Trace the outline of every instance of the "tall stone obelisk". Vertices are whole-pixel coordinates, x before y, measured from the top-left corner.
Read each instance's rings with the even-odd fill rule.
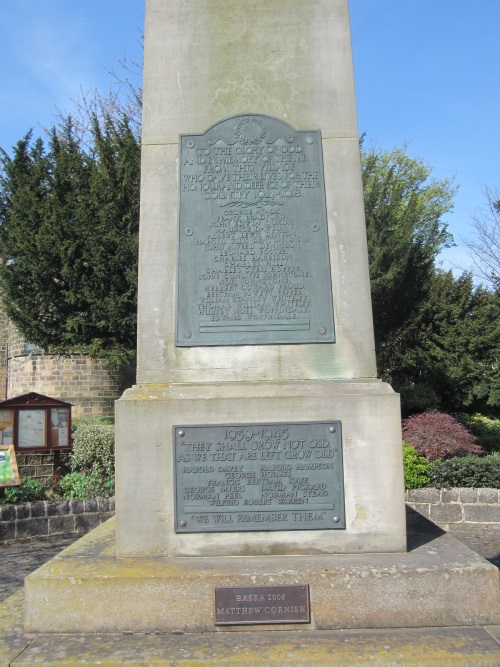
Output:
[[[196,0],[147,0],[145,40],[137,382],[117,403],[117,556],[211,556],[404,551],[406,546],[399,399],[390,387],[376,378],[367,252],[347,0]],[[295,447],[309,464],[291,458]]]
[[[261,632],[238,642],[239,659],[260,665],[257,647],[271,642],[266,629],[316,631],[338,628],[414,627],[499,623],[498,570],[446,535],[407,553],[399,401],[390,387],[376,378],[359,150],[356,121],[347,0],[147,0],[139,292],[138,384],[125,393],[116,406],[117,442],[116,543],[114,521],[108,521],[26,579],[26,631],[72,633],[214,633],[252,628]],[[288,633],[274,633],[276,660],[293,654]],[[178,637],[192,658],[193,638]],[[330,647],[317,651],[327,664]]]

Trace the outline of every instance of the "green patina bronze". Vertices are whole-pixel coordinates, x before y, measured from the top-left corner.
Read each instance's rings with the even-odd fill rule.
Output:
[[[182,135],[180,141],[180,191],[176,346],[188,346],[307,343],[334,343],[335,339],[321,136],[320,131],[297,131],[287,124],[268,116],[255,114],[237,116],[221,121],[201,135]]]
[[[335,529],[345,528],[341,425],[338,421],[325,422],[273,423],[226,425],[174,426],[176,494],[176,532],[206,532]]]

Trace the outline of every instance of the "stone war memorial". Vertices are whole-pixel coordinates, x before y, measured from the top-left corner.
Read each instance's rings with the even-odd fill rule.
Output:
[[[390,386],[377,378],[347,0],[195,0],[147,0],[146,10],[139,286],[137,385],[127,390],[116,404],[116,519],[95,530],[26,580],[26,629],[31,632],[116,632],[203,633],[283,630],[316,631],[336,629],[471,625],[500,622],[498,570],[445,534],[407,542],[399,398]]]

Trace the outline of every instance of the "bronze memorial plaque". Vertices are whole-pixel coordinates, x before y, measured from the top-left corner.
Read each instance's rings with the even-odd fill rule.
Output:
[[[305,343],[333,343],[335,338],[321,135],[319,130],[297,131],[289,125],[269,116],[254,114],[236,116],[219,122],[203,134],[180,135],[179,236],[178,254],[176,346],[190,346]]]
[[[341,426],[340,421],[323,422],[273,423],[228,425],[174,426],[175,458],[175,529],[177,533],[331,529],[345,529]]]
[[[310,623],[309,585],[295,585],[283,586],[227,587],[215,588],[215,625],[302,623]]]

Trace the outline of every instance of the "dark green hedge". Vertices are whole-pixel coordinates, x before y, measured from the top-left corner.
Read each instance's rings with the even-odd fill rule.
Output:
[[[470,455],[431,462],[431,466],[426,472],[429,478],[428,486],[440,488],[464,487],[485,488],[500,488],[500,454],[494,454],[482,457]]]

